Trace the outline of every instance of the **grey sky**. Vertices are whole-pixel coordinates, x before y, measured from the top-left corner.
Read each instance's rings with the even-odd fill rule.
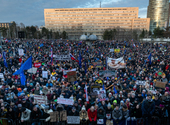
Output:
[[[37,26],[45,25],[44,22],[44,9],[49,8],[85,8],[92,7],[90,8],[99,7],[100,5],[100,0],[0,0],[0,22],[9,22],[14,21],[18,24],[23,23],[27,26],[28,25],[39,25]],[[139,7],[139,17],[141,17],[146,18],[147,12],[147,7],[149,3],[149,0],[101,0],[102,4],[102,7]]]

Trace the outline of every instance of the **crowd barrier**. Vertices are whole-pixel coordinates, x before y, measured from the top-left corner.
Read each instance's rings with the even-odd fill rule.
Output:
[[[131,118],[127,118],[129,119],[119,121],[111,120],[109,120],[103,119],[103,124],[101,123],[96,125],[145,125],[147,124],[143,118],[135,119]],[[4,118],[0,118],[0,125],[31,125],[31,122],[30,121],[22,123],[18,120],[13,121],[12,119]],[[40,124],[41,125],[70,125],[66,123],[68,122],[67,121],[57,122],[45,122],[45,119],[41,119],[39,120]],[[159,125],[161,121],[159,118],[155,118],[157,119],[155,121],[153,117],[152,120],[151,119],[153,125]],[[89,124],[88,120],[87,122],[80,122],[80,124],[78,125],[89,125]],[[102,120],[101,118],[100,120]],[[167,124],[168,125],[168,121]]]

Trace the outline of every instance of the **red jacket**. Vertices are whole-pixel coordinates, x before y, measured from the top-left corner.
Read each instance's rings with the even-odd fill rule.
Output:
[[[94,119],[94,121],[97,121],[97,110],[94,110],[94,112],[91,112],[90,107],[88,110],[88,116],[91,123],[92,119]]]

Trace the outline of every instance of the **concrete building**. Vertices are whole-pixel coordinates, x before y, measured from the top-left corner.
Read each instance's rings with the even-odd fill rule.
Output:
[[[88,35],[92,34],[96,35],[98,39],[102,39],[103,32],[107,29],[117,29],[117,30],[125,32],[130,33],[129,31],[138,30],[142,30],[144,29],[149,31],[150,23],[150,19],[148,18],[138,18],[138,12],[139,8],[137,7],[124,7],[120,8],[78,8],[58,9],[44,9],[45,27],[54,31],[59,31],[60,33],[64,31],[66,31],[68,34],[69,39],[79,39],[82,34],[86,34]]]
[[[163,28],[167,27],[168,23],[169,6],[169,0],[149,0],[149,4],[147,14],[147,18],[150,18],[150,30],[153,32],[154,29],[159,26],[159,27],[163,29]]]
[[[0,23],[0,27],[2,27],[9,28],[10,24],[11,26],[13,22],[9,22],[11,23]]]

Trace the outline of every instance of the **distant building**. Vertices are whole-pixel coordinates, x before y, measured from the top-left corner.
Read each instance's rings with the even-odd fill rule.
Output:
[[[133,30],[142,30],[144,29],[149,31],[150,23],[150,19],[148,18],[138,18],[138,12],[139,8],[137,7],[123,7],[121,8],[78,8],[58,9],[44,9],[45,27],[54,31],[57,31],[61,33],[61,32],[66,31],[68,34],[69,39],[79,39],[82,34],[91,34],[96,35],[98,39],[102,39],[103,33],[106,29],[116,29],[122,32],[123,34],[128,33],[127,36],[132,33]]]
[[[11,23],[0,23],[0,27],[10,28],[8,27],[11,26],[13,22],[9,22]]]
[[[150,30],[153,32],[154,29],[159,26],[161,29],[162,27],[162,29],[167,27],[169,14],[169,0],[149,0],[149,4],[147,14],[147,18],[150,18]]]

